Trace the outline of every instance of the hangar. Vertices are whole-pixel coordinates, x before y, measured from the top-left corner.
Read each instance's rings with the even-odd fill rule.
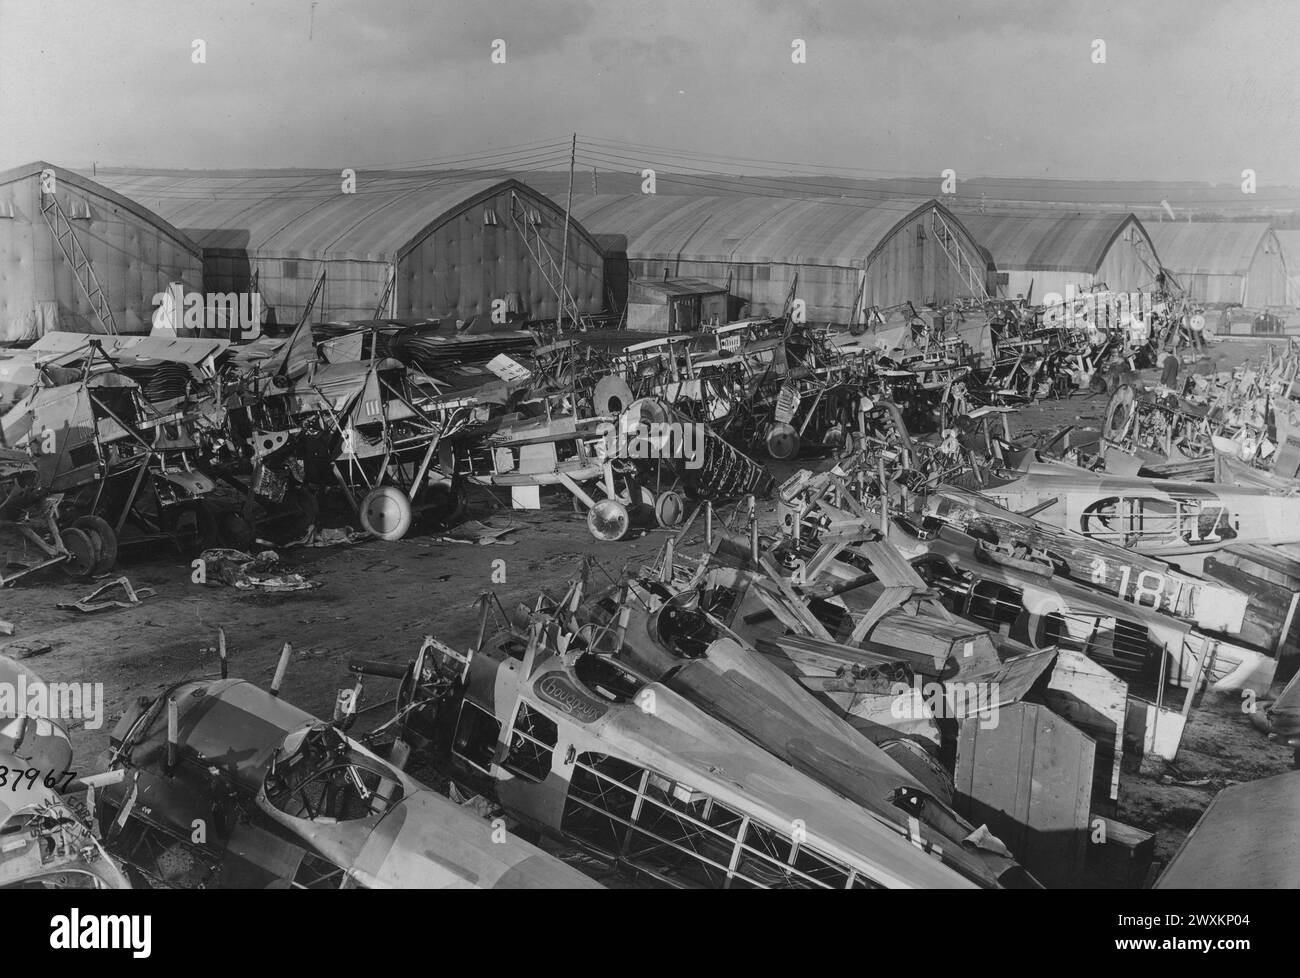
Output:
[[[864,306],[892,307],[905,302],[942,304],[963,297],[977,297],[995,285],[996,271],[984,250],[959,219],[937,200],[891,199],[870,202],[749,196],[604,195],[583,197],[574,201],[574,214],[592,233],[627,236],[626,269],[632,277],[644,280],[691,278],[729,287],[732,296],[744,301],[746,315],[781,315],[792,288],[805,301],[810,321],[848,323]]]
[[[1300,230],[1285,229],[1279,229],[1275,232],[1282,247],[1283,257],[1287,272],[1287,304],[1294,307],[1300,307]]]
[[[1149,229],[1163,266],[1173,273],[1179,285],[1188,290],[1195,301],[1212,305],[1240,304],[1250,308],[1262,309],[1287,304],[1287,268],[1282,245],[1269,223],[1260,222],[1172,222],[1151,224]]]
[[[1066,295],[1068,285],[1080,290],[1102,283],[1115,292],[1149,291],[1155,287],[1159,267],[1156,257],[1159,251],[1142,222],[1132,213],[1051,212],[1029,210],[998,213],[960,212],[970,231],[990,253],[999,273],[998,296],[1009,298],[1023,296],[1033,302],[1040,302],[1050,293]]]
[[[0,337],[5,342],[29,341],[51,331],[137,334],[149,332],[155,294],[165,291],[171,282],[181,282],[186,291],[202,287],[202,257],[199,247],[164,218],[93,179],[42,161],[37,161],[0,173]]]
[[[203,250],[205,288],[211,293],[257,289],[278,323],[295,323],[308,308],[314,321],[380,317],[490,321],[494,300],[502,300],[512,322],[555,320],[558,310],[557,288],[562,264],[569,293],[579,314],[597,314],[604,308],[603,255],[597,243],[577,221],[569,221],[566,255],[564,209],[519,181],[468,175],[441,176],[424,171],[356,171],[352,190],[337,171],[158,171],[117,169],[101,170],[102,178],[117,191],[157,210],[192,237]]]

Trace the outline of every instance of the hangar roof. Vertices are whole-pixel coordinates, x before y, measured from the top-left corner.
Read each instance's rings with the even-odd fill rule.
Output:
[[[102,169],[99,178],[120,193],[154,209],[190,234],[205,249],[290,258],[394,261],[455,214],[503,192],[515,191],[527,207],[557,212],[554,202],[516,180],[465,174],[441,175],[418,171],[356,171],[355,193],[343,193],[340,171],[298,170],[159,171],[126,169]],[[572,230],[598,249],[595,240],[575,221]],[[498,214],[499,223],[508,226],[509,214]]]
[[[999,270],[1058,271],[1096,273],[1112,243],[1131,225],[1144,235],[1148,231],[1133,213],[1056,213],[1036,211],[981,214],[962,211],[961,216],[970,232],[992,255]],[[1158,256],[1161,250],[1152,242],[1152,249]]]
[[[1195,274],[1226,275],[1247,273],[1261,245],[1272,233],[1269,222],[1178,222],[1154,223],[1147,227],[1163,265],[1174,271]]]
[[[575,199],[574,214],[593,233],[627,235],[629,258],[653,260],[671,260],[682,258],[699,261],[820,265],[863,268],[896,230],[935,208],[955,227],[964,223],[936,200],[886,199],[866,204],[833,200],[730,196],[683,197],[647,194],[591,196]]]
[[[37,160],[0,172],[0,187],[41,174],[45,170],[53,171],[57,185],[75,188],[83,193],[98,196],[133,214],[142,221],[152,225],[174,239],[187,250],[196,255],[200,253],[200,246],[159,213],[149,209],[128,195],[124,195],[109,185],[87,176],[41,160]]]

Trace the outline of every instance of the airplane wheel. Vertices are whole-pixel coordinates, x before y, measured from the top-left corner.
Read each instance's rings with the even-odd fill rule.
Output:
[[[95,575],[106,573],[115,566],[118,552],[118,543],[116,534],[109,522],[98,516],[89,515],[78,518],[72,526],[86,533],[99,550],[99,556],[91,573]]]
[[[1114,439],[1122,434],[1132,412],[1136,398],[1136,394],[1133,386],[1125,384],[1115,390],[1108,403],[1102,432],[1103,438]]]
[[[800,439],[798,433],[791,425],[778,422],[770,426],[765,435],[765,443],[769,456],[776,460],[784,461],[794,458],[798,453],[800,445]]]
[[[660,527],[673,528],[680,526],[684,517],[686,506],[684,497],[680,492],[669,490],[660,494],[654,504],[655,519]]]
[[[61,565],[65,574],[74,579],[85,579],[91,577],[97,564],[102,557],[102,552],[88,532],[75,527],[70,527],[59,532],[69,556]]]
[[[596,539],[609,542],[625,539],[631,527],[631,519],[627,506],[616,500],[607,498],[598,501],[587,513],[587,522],[589,530]]]
[[[380,486],[367,494],[360,505],[360,522],[365,531],[385,541],[399,541],[409,530],[412,520],[411,502],[401,490],[393,486]]]

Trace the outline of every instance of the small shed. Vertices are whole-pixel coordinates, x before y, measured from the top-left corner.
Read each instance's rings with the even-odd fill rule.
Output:
[[[676,333],[695,332],[703,323],[722,324],[728,322],[727,309],[728,292],[726,288],[697,279],[677,278],[660,280],[628,280],[627,325],[628,329],[662,333]]]

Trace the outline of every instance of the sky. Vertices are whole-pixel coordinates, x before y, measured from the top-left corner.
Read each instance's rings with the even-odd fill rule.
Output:
[[[686,165],[718,171],[756,172],[749,160],[782,161],[794,172],[840,172],[850,176],[940,175],[1113,180],[1193,180],[1232,185],[1250,168],[1261,185],[1300,184],[1300,3],[1290,0],[1133,0],[1123,2],[1032,0],[693,0],[273,0],[0,0],[0,169],[39,159],[74,168],[102,165],[198,168],[307,166],[335,168],[472,160],[560,166],[576,131],[586,166],[631,170],[666,161],[666,149],[688,154]],[[805,41],[806,63],[793,63],[794,40]],[[496,40],[504,41],[504,64],[491,59]],[[205,60],[196,64],[194,41],[203,41]]]

